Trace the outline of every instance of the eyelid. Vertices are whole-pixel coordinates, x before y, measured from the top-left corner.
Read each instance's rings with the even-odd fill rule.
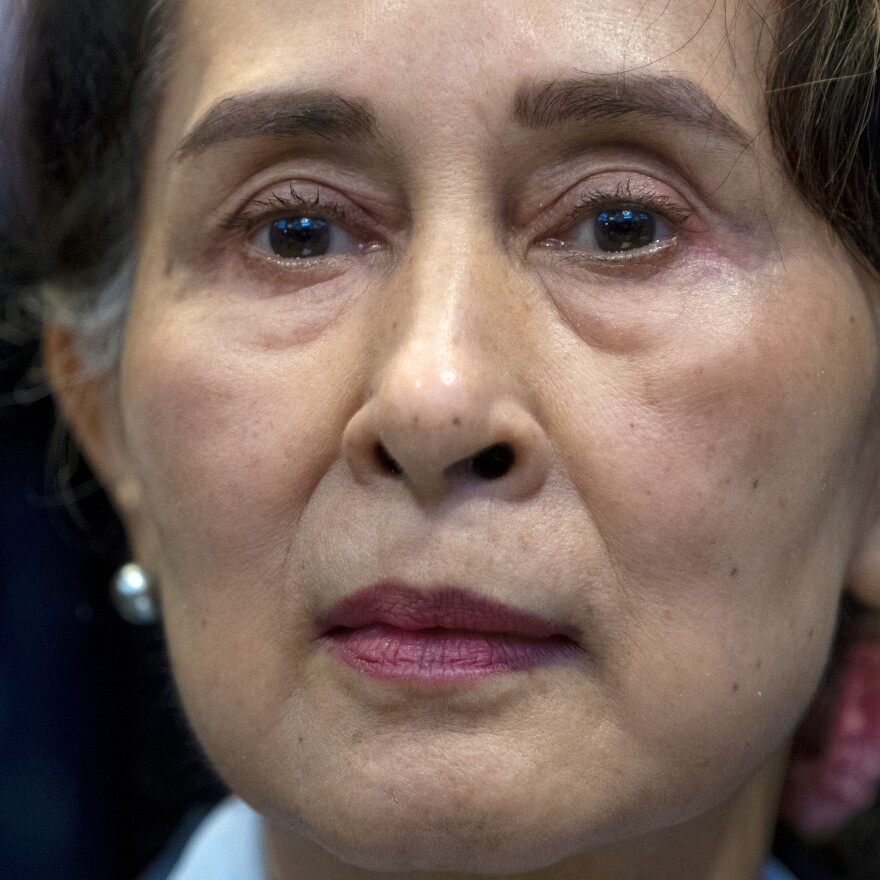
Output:
[[[220,229],[233,234],[254,234],[274,221],[290,215],[305,215],[316,216],[338,225],[353,238],[361,241],[365,249],[373,249],[384,242],[386,237],[384,228],[373,213],[335,189],[314,181],[287,181],[265,189],[262,194],[248,200],[242,205],[221,218],[219,222]]]
[[[698,226],[688,221],[701,215],[677,188],[642,172],[618,170],[594,174],[568,189],[545,210],[543,218],[538,220],[528,237],[531,247],[537,247],[536,257],[542,252],[558,266],[567,265],[614,275],[670,264],[688,243],[691,236],[699,234]],[[670,228],[671,234],[650,244],[624,251],[605,251],[598,248],[583,247],[572,241],[577,231],[602,211],[613,208],[641,210],[652,214]]]
[[[261,226],[296,212],[318,216],[329,221],[348,222],[348,215],[344,208],[332,201],[322,200],[320,190],[311,198],[301,194],[290,181],[286,195],[280,194],[277,189],[249,200],[244,205],[223,218],[220,222],[221,228],[232,231],[239,230],[251,231]]]
[[[350,260],[382,250],[384,236],[375,234],[376,224],[369,212],[331,187],[325,187],[313,181],[302,183],[289,180],[268,188],[219,220],[219,229],[232,237],[231,253],[238,253],[241,260],[257,272],[283,273],[285,277],[314,278],[337,274],[352,265]],[[300,258],[283,258],[259,241],[272,225],[280,219],[292,216],[306,216],[319,217],[337,228],[335,235],[341,234],[355,246],[346,251],[312,255]]]
[[[557,211],[561,216],[553,220],[550,231],[541,237],[546,240],[560,233],[566,232],[588,219],[591,215],[610,208],[628,208],[644,210],[660,215],[678,231],[695,213],[682,199],[672,197],[662,191],[671,189],[659,184],[653,185],[640,176],[640,180],[636,181],[631,177],[624,181],[618,180],[613,187],[602,187],[594,184],[590,189],[575,188],[556,203]]]

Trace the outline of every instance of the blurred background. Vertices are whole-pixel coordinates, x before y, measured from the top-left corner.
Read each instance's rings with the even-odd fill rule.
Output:
[[[109,602],[108,587],[114,569],[127,559],[123,536],[108,503],[60,431],[39,370],[37,345],[29,339],[29,322],[9,290],[0,287],[0,839],[0,878],[11,880],[123,880],[136,877],[153,860],[176,829],[189,827],[223,792],[200,756],[177,707],[159,627],[135,628],[118,619]],[[15,172],[15,75],[19,32],[25,0],[0,0],[0,236],[13,211]]]

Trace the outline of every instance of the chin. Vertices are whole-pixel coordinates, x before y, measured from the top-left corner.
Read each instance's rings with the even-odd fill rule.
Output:
[[[506,875],[536,870],[555,864],[585,848],[581,845],[568,844],[556,838],[548,840],[537,834],[534,828],[511,829],[493,821],[465,816],[447,816],[445,820],[428,825],[422,822],[411,822],[409,827],[393,826],[395,833],[389,834],[389,828],[358,829],[356,834],[329,834],[312,828],[309,836],[328,853],[349,865],[376,872],[445,872]]]
[[[625,817],[597,803],[587,816],[557,796],[532,798],[533,789],[519,791],[516,803],[507,792],[504,797],[486,798],[486,791],[458,792],[450,790],[427,792],[423,786],[418,799],[403,797],[390,788],[359,795],[349,789],[345,798],[317,794],[312,805],[307,799],[285,815],[274,812],[279,830],[290,832],[317,845],[322,851],[348,865],[375,872],[446,872],[470,874],[508,875],[543,869],[602,846],[633,833]],[[644,813],[636,824],[645,825]]]

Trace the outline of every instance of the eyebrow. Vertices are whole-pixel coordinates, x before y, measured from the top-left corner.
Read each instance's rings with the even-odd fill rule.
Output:
[[[366,103],[346,98],[332,92],[311,90],[299,92],[278,91],[245,93],[221,100],[210,109],[185,137],[175,152],[175,160],[180,161],[216,147],[240,140],[259,138],[293,138],[309,135],[328,140],[366,141],[376,139],[376,117]]]
[[[750,146],[755,140],[701,88],[690,80],[675,75],[621,74],[592,74],[524,86],[517,91],[514,104],[514,119],[529,129],[540,129],[558,126],[624,120],[628,118],[646,118],[704,131],[734,141],[744,147]]]
[[[754,139],[712,100],[706,92],[690,80],[678,76],[629,73],[625,74],[594,74],[521,86],[516,92],[513,115],[518,123],[530,129],[542,129],[566,125],[580,125],[634,118],[650,119],[703,130],[748,147]],[[323,90],[293,91],[272,91],[239,94],[219,101],[207,112],[184,138],[173,156],[177,162],[236,141],[260,138],[292,138],[310,136],[330,141],[378,141],[377,117],[366,102]]]

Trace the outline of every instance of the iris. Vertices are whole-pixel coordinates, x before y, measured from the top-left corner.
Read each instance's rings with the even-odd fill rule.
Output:
[[[315,217],[295,217],[278,219],[271,224],[269,231],[269,244],[276,255],[284,259],[298,259],[325,255],[330,247],[331,226],[326,220]]]
[[[656,240],[657,224],[654,216],[646,212],[627,208],[622,208],[614,210],[603,211],[596,216],[595,227],[596,242],[601,250],[609,252],[620,252],[648,246]]]

